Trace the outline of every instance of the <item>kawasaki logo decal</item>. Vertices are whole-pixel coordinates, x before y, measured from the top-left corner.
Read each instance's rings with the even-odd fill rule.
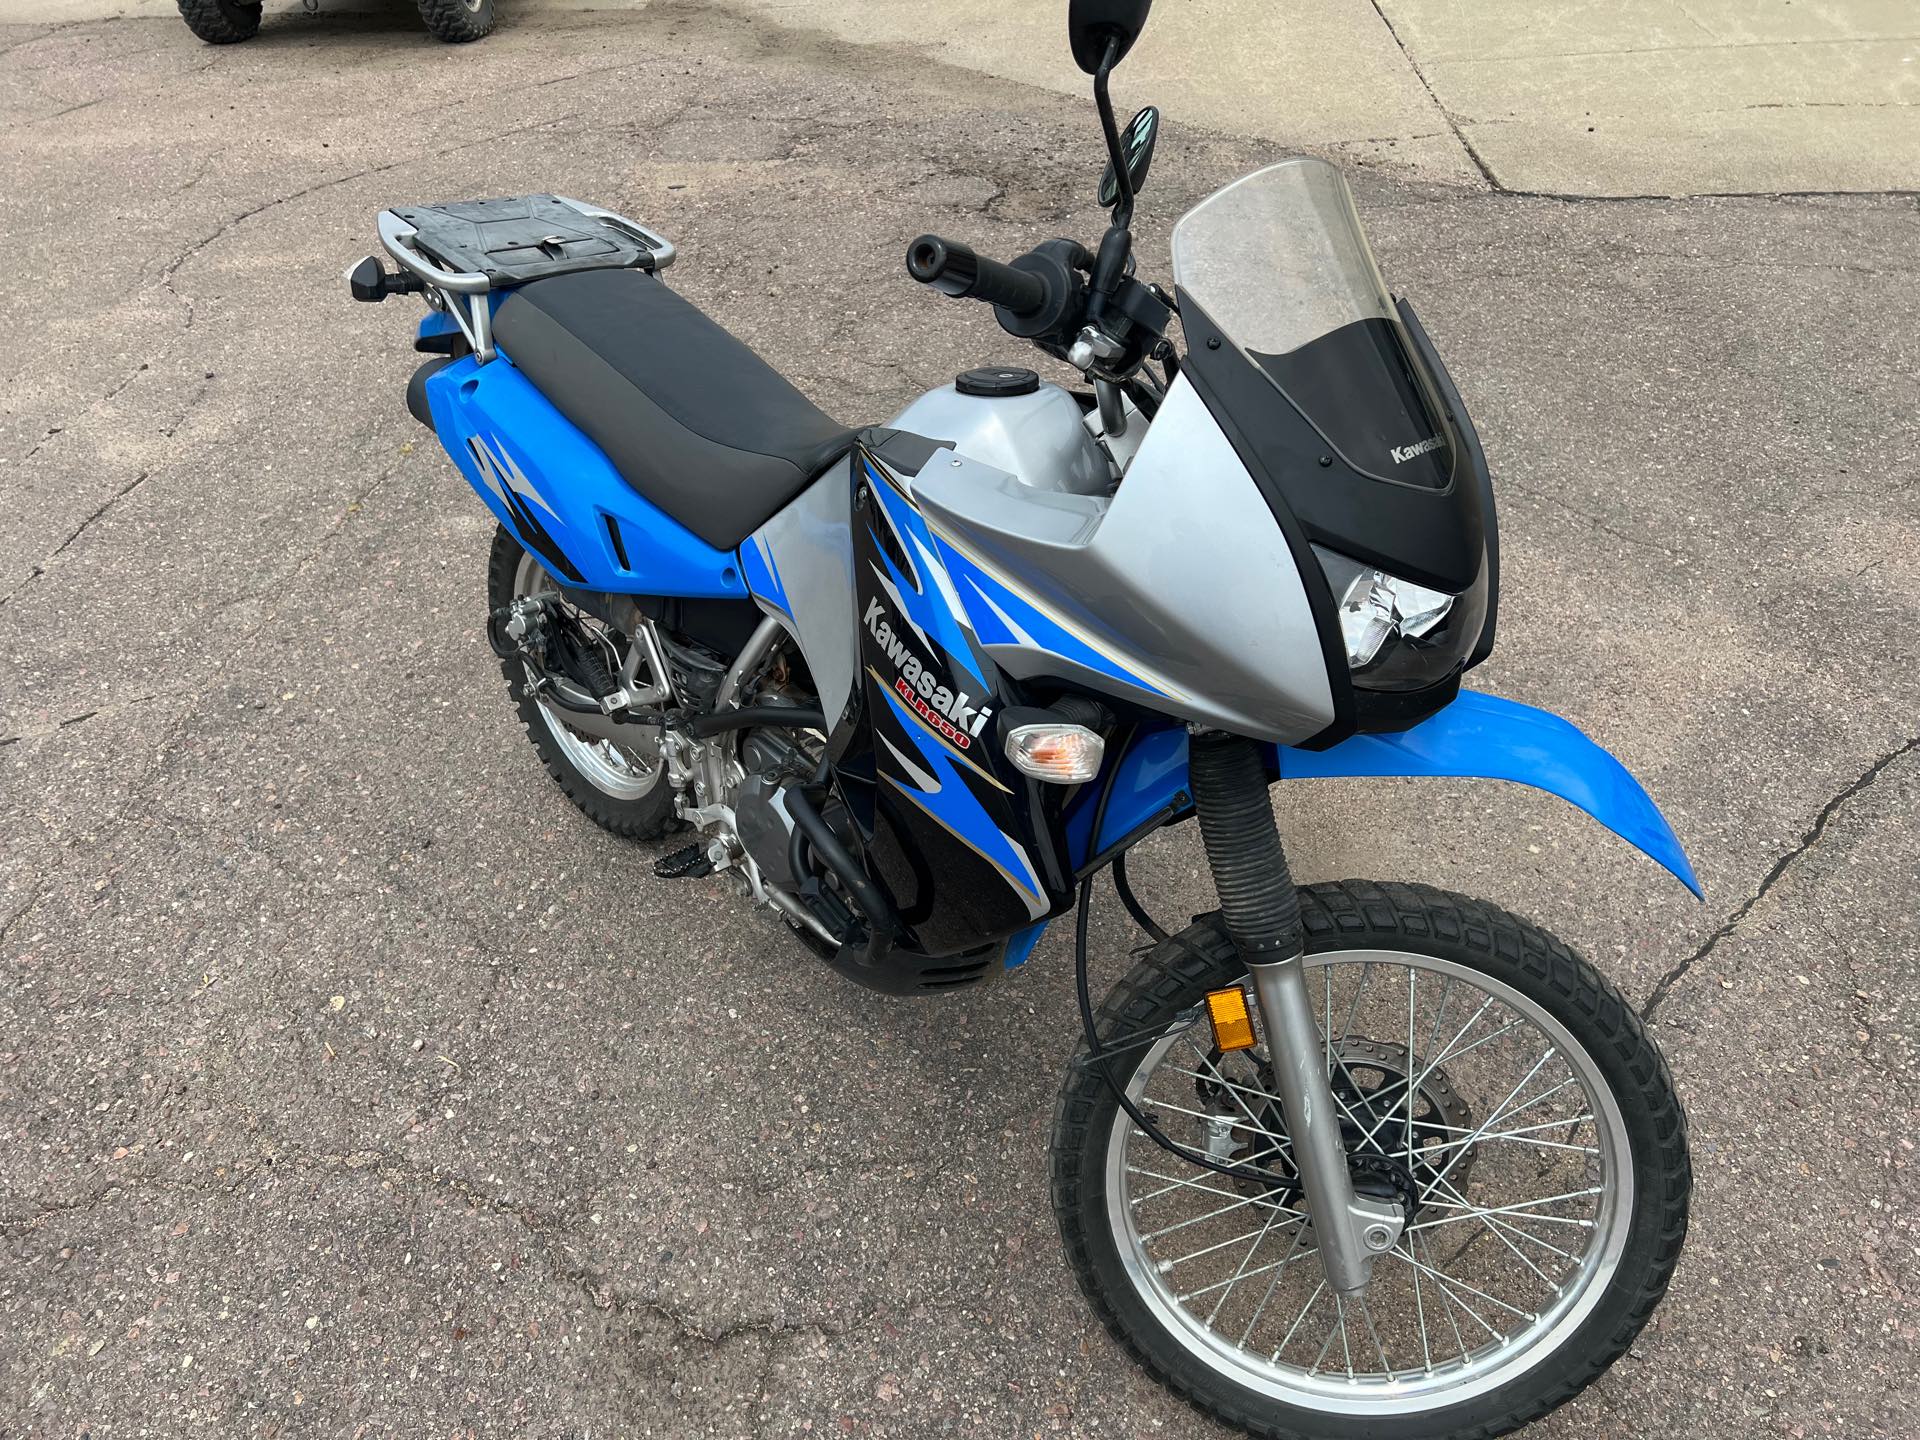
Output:
[[[1444,443],[1442,436],[1436,435],[1408,446],[1392,448],[1389,453],[1397,465],[1437,449]]]
[[[887,621],[881,600],[872,598],[862,620],[874,641],[899,673],[892,687],[919,717],[960,750],[970,749],[973,739],[979,737],[992,713],[991,707],[976,707],[967,692],[956,692],[938,682],[934,671],[913,652]]]

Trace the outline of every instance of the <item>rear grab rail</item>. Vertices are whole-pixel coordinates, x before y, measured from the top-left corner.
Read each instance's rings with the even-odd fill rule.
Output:
[[[426,285],[428,305],[448,315],[463,333],[479,363],[488,363],[497,353],[492,342],[490,296],[494,288],[487,274],[449,269],[436,262],[417,246],[418,228],[391,210],[382,210],[376,221],[381,247],[403,269]],[[622,214],[564,196],[552,197],[587,217],[626,233],[650,255],[650,269],[657,273],[671,266],[677,256],[677,247],[664,236]]]

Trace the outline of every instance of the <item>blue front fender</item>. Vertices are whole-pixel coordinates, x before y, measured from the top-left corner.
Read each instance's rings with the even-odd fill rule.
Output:
[[[1699,897],[1702,890],[1676,836],[1647,793],[1621,763],[1565,719],[1541,710],[1487,694],[1463,690],[1451,704],[1408,731],[1382,735],[1357,735],[1320,752],[1277,746],[1281,779],[1406,776],[1501,779],[1531,786],[1566,799],[1662,865]],[[1125,838],[1157,815],[1164,815],[1188,787],[1185,729],[1171,726],[1145,735],[1121,758],[1098,845],[1088,836],[1098,786],[1088,786],[1068,820],[1068,842],[1076,866]]]

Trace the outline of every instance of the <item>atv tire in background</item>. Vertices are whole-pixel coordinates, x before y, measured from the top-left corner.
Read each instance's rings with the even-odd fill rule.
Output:
[[[419,12],[429,32],[442,41],[450,43],[466,43],[480,39],[492,32],[496,25],[495,0],[416,0]]]
[[[261,3],[240,3],[236,0],[177,0],[179,12],[190,30],[204,42],[215,45],[236,43],[253,37],[260,27],[262,11]]]

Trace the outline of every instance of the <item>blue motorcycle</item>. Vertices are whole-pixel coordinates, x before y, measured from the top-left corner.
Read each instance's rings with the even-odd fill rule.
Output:
[[[662,280],[675,247],[651,227],[552,194],[389,209],[377,221],[384,252],[348,272],[357,299],[416,293],[428,304],[406,400],[496,517],[486,626],[513,701],[548,771],[581,810],[616,835],[688,842],[655,865],[661,876],[734,875],[830,968],[879,992],[923,994],[981,986],[1026,963],[1047,925],[1073,912],[1084,1043],[1064,1082],[1053,1135],[1052,1196],[1072,1271],[1104,1325],[1162,1383],[1256,1436],[1485,1437],[1523,1424],[1568,1399],[1624,1352],[1664,1292],[1685,1233],[1690,1177],[1683,1115],[1660,1053],[1616,988],[1554,937],[1486,903],[1403,883],[1294,884],[1269,802],[1275,781],[1326,776],[1478,776],[1559,794],[1698,890],[1675,835],[1628,771],[1563,719],[1461,686],[1494,642],[1501,576],[1492,483],[1469,413],[1410,305],[1387,291],[1341,173],[1317,159],[1291,158],[1227,185],[1177,222],[1170,289],[1138,276],[1129,226],[1160,124],[1152,107],[1119,126],[1107,82],[1145,23],[1149,0],[1073,0],[1070,42],[1093,83],[1109,156],[1100,196],[1112,219],[1096,247],[1056,238],[1005,265],[931,234],[910,245],[908,274],[944,294],[992,304],[1000,324],[1088,382],[1069,389],[1016,366],[974,368],[872,429],[843,427]],[[1196,819],[1221,906],[1175,934],[1157,925],[1126,881],[1131,847]],[[1088,913],[1100,871],[1153,943],[1097,1010],[1087,987]]]

